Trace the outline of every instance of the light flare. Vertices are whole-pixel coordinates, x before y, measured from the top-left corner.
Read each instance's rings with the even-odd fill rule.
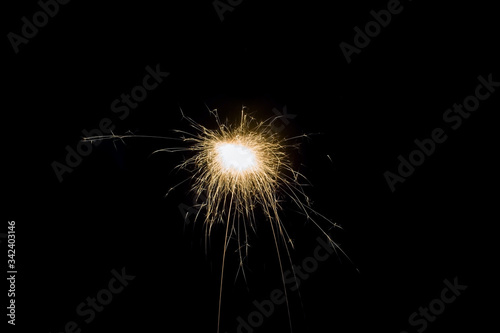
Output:
[[[215,148],[220,168],[221,167],[226,172],[234,172],[238,173],[247,172],[257,169],[259,161],[257,159],[254,151],[252,148],[239,143],[220,142],[215,145]]]
[[[177,130],[181,140],[188,146],[161,149],[154,152],[188,152],[193,154],[176,167],[191,172],[191,189],[197,202],[204,197],[195,219],[202,217],[206,231],[206,245],[214,225],[221,224],[225,226],[225,237],[220,284],[218,330],[219,332],[222,297],[222,289],[227,250],[230,239],[236,239],[240,261],[240,270],[245,278],[243,266],[249,250],[248,236],[251,229],[255,231],[256,221],[255,211],[261,211],[271,226],[279,263],[289,318],[288,299],[280,248],[285,250],[290,265],[292,265],[289,247],[293,247],[293,241],[287,232],[284,224],[280,217],[281,206],[284,201],[290,201],[307,220],[314,223],[335,249],[342,251],[315,219],[326,221],[330,228],[339,226],[313,209],[310,201],[303,188],[309,182],[301,173],[293,168],[290,159],[290,151],[299,146],[292,141],[308,135],[282,139],[273,129],[273,122],[280,118],[275,117],[259,122],[247,115],[243,108],[240,122],[236,125],[221,122],[216,110],[210,111],[216,119],[217,127],[212,130],[183,115],[195,132]],[[119,136],[118,135],[84,138],[89,141],[116,138],[136,137],[170,139],[163,137],[129,135]],[[183,182],[171,188],[169,192],[179,186]]]
[[[218,126],[213,130],[207,128],[186,117],[190,124],[197,132],[191,133],[182,131],[182,140],[190,145],[186,148],[168,148],[160,150],[169,152],[190,151],[194,154],[177,167],[181,169],[192,170],[192,190],[195,194],[197,203],[202,196],[204,200],[196,217],[204,210],[203,218],[206,228],[207,242],[214,224],[225,224],[225,236],[220,287],[218,332],[220,325],[220,316],[224,270],[229,240],[234,238],[237,242],[237,251],[239,252],[241,273],[245,276],[243,265],[249,249],[248,238],[249,230],[255,230],[257,210],[261,211],[271,226],[279,263],[289,317],[288,299],[280,248],[284,248],[290,265],[292,265],[289,247],[293,247],[293,243],[280,217],[281,204],[285,201],[291,201],[306,219],[314,223],[335,248],[339,248],[317,222],[316,217],[326,221],[333,227],[337,226],[327,218],[312,209],[310,201],[302,187],[309,182],[302,174],[294,169],[290,160],[290,152],[299,145],[291,143],[296,139],[307,135],[290,138],[281,138],[273,129],[273,122],[280,118],[275,117],[259,123],[242,110],[240,123],[236,125],[220,122],[217,111],[212,111]]]

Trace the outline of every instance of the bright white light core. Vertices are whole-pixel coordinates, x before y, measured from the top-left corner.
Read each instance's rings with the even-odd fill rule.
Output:
[[[253,168],[257,165],[257,159],[255,154],[253,150],[247,146],[241,144],[227,143],[218,143],[216,148],[218,156],[220,162],[222,167],[228,170],[239,172],[247,171]]]

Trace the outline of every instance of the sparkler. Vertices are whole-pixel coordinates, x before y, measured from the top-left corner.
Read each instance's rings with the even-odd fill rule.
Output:
[[[225,224],[225,236],[219,294],[218,331],[220,326],[223,278],[229,240],[233,235],[237,239],[241,269],[243,265],[243,257],[248,254],[248,238],[249,230],[255,230],[256,222],[255,211],[262,211],[271,226],[281,272],[289,317],[290,315],[283,271],[283,263],[280,253],[280,243],[284,244],[284,248],[291,264],[289,247],[293,247],[293,241],[287,232],[279,213],[282,209],[281,203],[286,199],[290,200],[308,220],[313,222],[331,243],[334,248],[339,248],[326,232],[320,226],[316,218],[326,221],[333,226],[338,226],[311,208],[310,200],[304,191],[302,183],[308,181],[304,176],[293,168],[289,157],[290,149],[298,147],[293,141],[306,135],[289,138],[281,138],[273,130],[272,123],[280,117],[275,117],[259,122],[245,113],[243,107],[240,122],[235,124],[221,122],[216,109],[211,111],[217,123],[217,128],[213,131],[182,114],[196,132],[176,131],[188,146],[161,149],[154,152],[191,152],[192,156],[176,167],[191,172],[192,188],[197,201],[203,194],[206,198],[196,216],[197,220],[201,211],[205,212],[203,221],[206,228],[205,237],[208,239],[215,224]],[[120,136],[113,135],[105,137],[91,137],[84,140],[100,140],[104,139],[134,137],[157,138],[161,137],[128,135]],[[176,184],[169,192],[180,185]]]

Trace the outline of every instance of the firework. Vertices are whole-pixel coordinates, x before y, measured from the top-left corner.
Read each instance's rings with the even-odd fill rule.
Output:
[[[290,154],[297,145],[293,143],[300,137],[282,138],[273,130],[273,123],[280,117],[274,117],[260,122],[249,116],[243,107],[240,121],[236,123],[221,122],[216,109],[210,111],[217,123],[216,129],[210,129],[183,115],[193,129],[193,133],[179,130],[175,131],[186,145],[182,147],[169,147],[153,152],[188,152],[192,155],[176,167],[190,172],[191,190],[197,202],[201,196],[205,199],[195,219],[200,220],[200,212],[205,212],[201,218],[206,228],[206,244],[214,225],[221,224],[225,226],[225,237],[220,284],[218,326],[219,330],[225,260],[230,238],[237,239],[241,268],[243,268],[243,258],[248,255],[248,237],[250,230],[255,231],[256,221],[256,212],[261,212],[271,226],[284,286],[283,263],[280,253],[280,243],[284,249],[291,264],[289,247],[293,247],[293,242],[280,218],[281,204],[286,201],[293,203],[308,220],[313,222],[332,244],[335,248],[339,248],[317,222],[317,218],[335,226],[331,221],[311,208],[310,201],[303,189],[303,184],[308,182],[302,174],[293,168],[290,159]],[[132,137],[158,138],[159,137],[130,135],[120,136],[113,135],[106,137],[90,137],[85,140],[95,140]],[[288,298],[284,289],[288,310]],[[176,184],[169,192],[180,185]]]

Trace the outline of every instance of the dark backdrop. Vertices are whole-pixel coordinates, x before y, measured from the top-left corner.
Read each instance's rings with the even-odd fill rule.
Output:
[[[463,2],[437,5],[431,1],[402,1],[403,10],[348,63],[339,45],[342,41],[354,45],[355,26],[362,28],[373,18],[369,11],[386,9],[389,1],[338,1],[331,3],[246,0],[223,14],[222,22],[211,2],[171,2],[137,1],[123,2],[74,1],[60,6],[59,12],[15,53],[8,37],[4,37],[3,160],[3,233],[9,219],[17,222],[16,330],[21,331],[62,332],[67,322],[76,321],[82,332],[159,331],[216,332],[223,227],[216,227],[207,254],[200,224],[186,223],[178,207],[192,207],[193,198],[182,185],[165,198],[166,191],[189,175],[171,171],[189,154],[150,153],[176,143],[164,140],[135,139],[102,142],[59,182],[51,164],[66,161],[66,146],[76,148],[84,130],[96,129],[103,118],[111,119],[116,134],[173,136],[172,129],[189,129],[180,112],[213,129],[214,123],[206,108],[217,109],[221,117],[237,120],[243,104],[260,120],[285,111],[292,116],[279,135],[292,136],[315,132],[289,156],[313,185],[306,189],[315,209],[344,228],[329,231],[345,253],[331,256],[300,286],[300,293],[288,290],[290,317],[282,304],[254,332],[290,332],[290,320],[294,332],[415,332],[424,325],[411,326],[407,318],[441,296],[445,278],[469,287],[424,329],[428,332],[480,331],[490,327],[496,311],[486,300],[495,301],[493,274],[496,213],[496,122],[492,120],[498,108],[498,92],[492,94],[456,131],[443,121],[445,111],[474,93],[480,75],[500,82],[497,17],[491,3]],[[259,218],[256,236],[252,234],[250,256],[245,268],[246,282],[240,273],[236,279],[238,260],[232,253],[228,257],[222,302],[221,332],[237,332],[238,317],[246,318],[256,309],[252,302],[268,299],[271,291],[282,287],[276,251],[265,220]],[[393,193],[383,175],[387,171],[397,173],[400,155],[406,158],[416,147],[414,140],[428,139],[437,126],[446,130],[447,138]],[[283,219],[296,243],[292,258],[297,265],[312,255],[321,232],[286,204]],[[111,110],[112,102],[142,82],[147,66],[171,73],[124,120]],[[88,324],[75,312],[78,305],[108,286],[113,270],[123,270],[136,277]],[[3,5],[4,35],[21,32],[23,15],[30,20],[40,7],[35,0]]]

